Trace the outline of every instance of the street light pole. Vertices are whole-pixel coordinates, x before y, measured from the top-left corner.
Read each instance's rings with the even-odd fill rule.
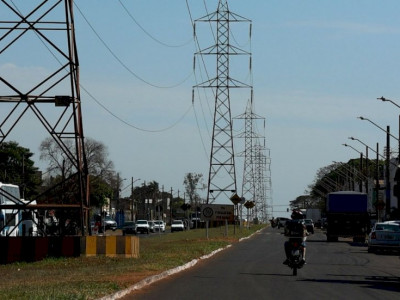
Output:
[[[386,170],[385,174],[386,180],[386,214],[389,215],[390,215],[391,203],[391,193],[390,174],[390,126],[387,126],[387,136],[386,140],[387,144],[386,155]]]
[[[362,175],[363,161],[362,163],[363,159],[363,153],[359,151],[350,145],[346,144],[342,144],[346,147],[350,147],[351,148],[360,154],[360,167],[359,165],[360,172]],[[362,192],[362,179],[359,179],[359,191]]]
[[[133,189],[134,191],[133,187],[133,184],[137,181],[141,180],[140,178],[135,180],[134,180],[132,176],[131,179],[131,221],[135,221],[134,218],[134,202]]]
[[[398,156],[397,159],[399,164],[400,162],[400,113],[399,115],[399,126],[398,131],[399,129],[398,147]],[[400,108],[400,105],[399,105],[393,101],[389,99],[385,98],[383,96],[379,98],[376,99],[383,101],[384,102],[389,102],[396,106],[396,107]]]
[[[391,193],[390,174],[390,137],[392,137],[398,141],[400,140],[396,137],[390,134],[390,126],[387,126],[387,130],[385,130],[381,127],[372,121],[368,119],[361,116],[359,118],[362,120],[366,120],[380,129],[386,133],[386,163],[385,177],[386,193],[386,215],[388,216],[390,215],[391,205]]]
[[[379,143],[377,143],[376,150],[377,157],[376,158],[376,189],[375,187],[376,192],[375,203],[375,207],[377,207],[378,206],[379,198],[380,183],[379,182]],[[378,213],[378,220],[380,220],[379,211]]]
[[[397,166],[394,178],[394,180],[396,183],[393,188],[393,193],[396,198],[397,196],[397,207],[399,207],[400,197],[400,170],[398,166]],[[400,113],[399,116],[399,129],[398,150],[397,163],[399,166],[400,162]],[[389,102],[396,106],[396,107],[400,108],[400,105],[399,105],[395,102],[382,96],[382,97],[376,99],[383,101],[384,102]]]

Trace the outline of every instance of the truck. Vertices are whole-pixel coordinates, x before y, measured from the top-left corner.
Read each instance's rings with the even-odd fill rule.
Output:
[[[338,241],[338,237],[352,237],[354,242],[358,242],[365,243],[366,237],[370,230],[370,219],[368,211],[368,198],[366,193],[347,191],[340,191],[336,192],[328,193],[326,200],[326,207],[327,227],[326,231],[327,241],[330,242]]]
[[[317,208],[307,208],[306,211],[305,216],[306,214],[306,219],[312,219],[314,223],[316,223],[321,220],[321,210]]]

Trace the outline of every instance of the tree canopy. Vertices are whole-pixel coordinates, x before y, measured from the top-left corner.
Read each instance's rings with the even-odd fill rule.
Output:
[[[41,184],[41,178],[38,173],[38,168],[34,166],[34,162],[32,159],[33,153],[28,149],[21,146],[15,141],[5,142],[0,144],[0,181],[4,183],[11,183],[20,186],[21,192],[21,197],[28,199],[34,198],[38,193],[39,188]]]

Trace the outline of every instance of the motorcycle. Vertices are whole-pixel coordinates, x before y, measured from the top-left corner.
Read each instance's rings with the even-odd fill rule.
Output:
[[[303,254],[304,256],[304,248],[302,244],[302,238],[289,238],[287,247],[289,247],[288,250],[288,264],[287,264],[293,271],[293,276],[297,276],[297,270],[302,268],[304,265]]]
[[[275,219],[271,219],[270,221],[271,225],[272,228],[276,228],[277,226],[277,221]]]

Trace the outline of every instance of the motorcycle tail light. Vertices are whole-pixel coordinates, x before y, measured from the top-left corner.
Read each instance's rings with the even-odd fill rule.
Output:
[[[294,242],[293,245],[294,247],[298,247],[298,243],[296,242]]]

